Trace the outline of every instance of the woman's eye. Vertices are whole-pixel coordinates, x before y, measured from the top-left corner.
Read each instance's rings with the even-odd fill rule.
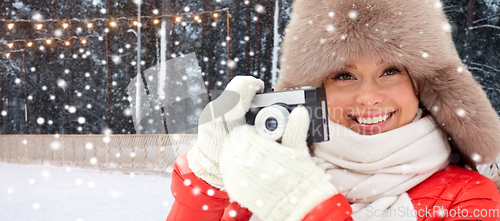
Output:
[[[333,78],[331,79],[336,80],[351,80],[356,79],[349,73],[341,73],[337,75]]]
[[[400,72],[401,71],[396,68],[390,68],[386,70],[385,70],[383,74],[381,75],[392,75],[396,74]]]

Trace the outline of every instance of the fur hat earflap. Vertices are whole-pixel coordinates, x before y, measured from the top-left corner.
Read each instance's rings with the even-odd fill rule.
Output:
[[[305,86],[321,86],[323,81],[330,73],[338,71],[352,62],[365,57],[373,57],[403,65],[417,85],[420,102],[428,109],[439,125],[457,147],[461,155],[473,160],[477,163],[487,163],[495,160],[500,150],[500,120],[480,86],[462,63],[458,55],[451,36],[451,27],[442,9],[443,4],[438,0],[297,0],[293,4],[292,18],[287,28],[282,50],[280,79],[274,89],[279,90],[286,88]]]

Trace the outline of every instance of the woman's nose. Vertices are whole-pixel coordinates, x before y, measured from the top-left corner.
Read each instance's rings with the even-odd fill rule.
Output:
[[[358,89],[359,90],[356,97],[356,102],[366,107],[375,107],[381,103],[384,99],[381,89],[376,83],[377,82],[363,82]]]

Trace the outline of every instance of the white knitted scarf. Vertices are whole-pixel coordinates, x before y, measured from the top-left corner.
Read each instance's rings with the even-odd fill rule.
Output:
[[[378,220],[373,217],[367,217],[367,207],[374,208],[381,210],[392,208],[398,203],[413,208],[406,192],[407,191],[447,165],[450,152],[449,145],[444,139],[440,129],[436,125],[433,119],[428,116],[421,119],[419,115],[413,122],[402,127],[386,132],[374,135],[361,135],[347,128],[330,121],[329,123],[330,141],[314,144],[314,160],[317,165],[325,170],[328,178],[347,199],[352,205],[355,220]]]

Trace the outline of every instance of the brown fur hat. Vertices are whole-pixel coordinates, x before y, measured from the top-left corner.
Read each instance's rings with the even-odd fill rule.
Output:
[[[293,4],[292,17],[287,29],[282,52],[282,68],[276,90],[307,85],[319,87],[328,74],[338,71],[351,62],[363,57],[375,57],[383,60],[401,64],[406,67],[411,77],[417,84],[420,102],[427,108],[458,150],[462,156],[472,159],[477,163],[487,163],[495,160],[500,150],[500,120],[480,86],[462,63],[458,55],[451,37],[451,27],[442,9],[440,0],[296,0]]]

